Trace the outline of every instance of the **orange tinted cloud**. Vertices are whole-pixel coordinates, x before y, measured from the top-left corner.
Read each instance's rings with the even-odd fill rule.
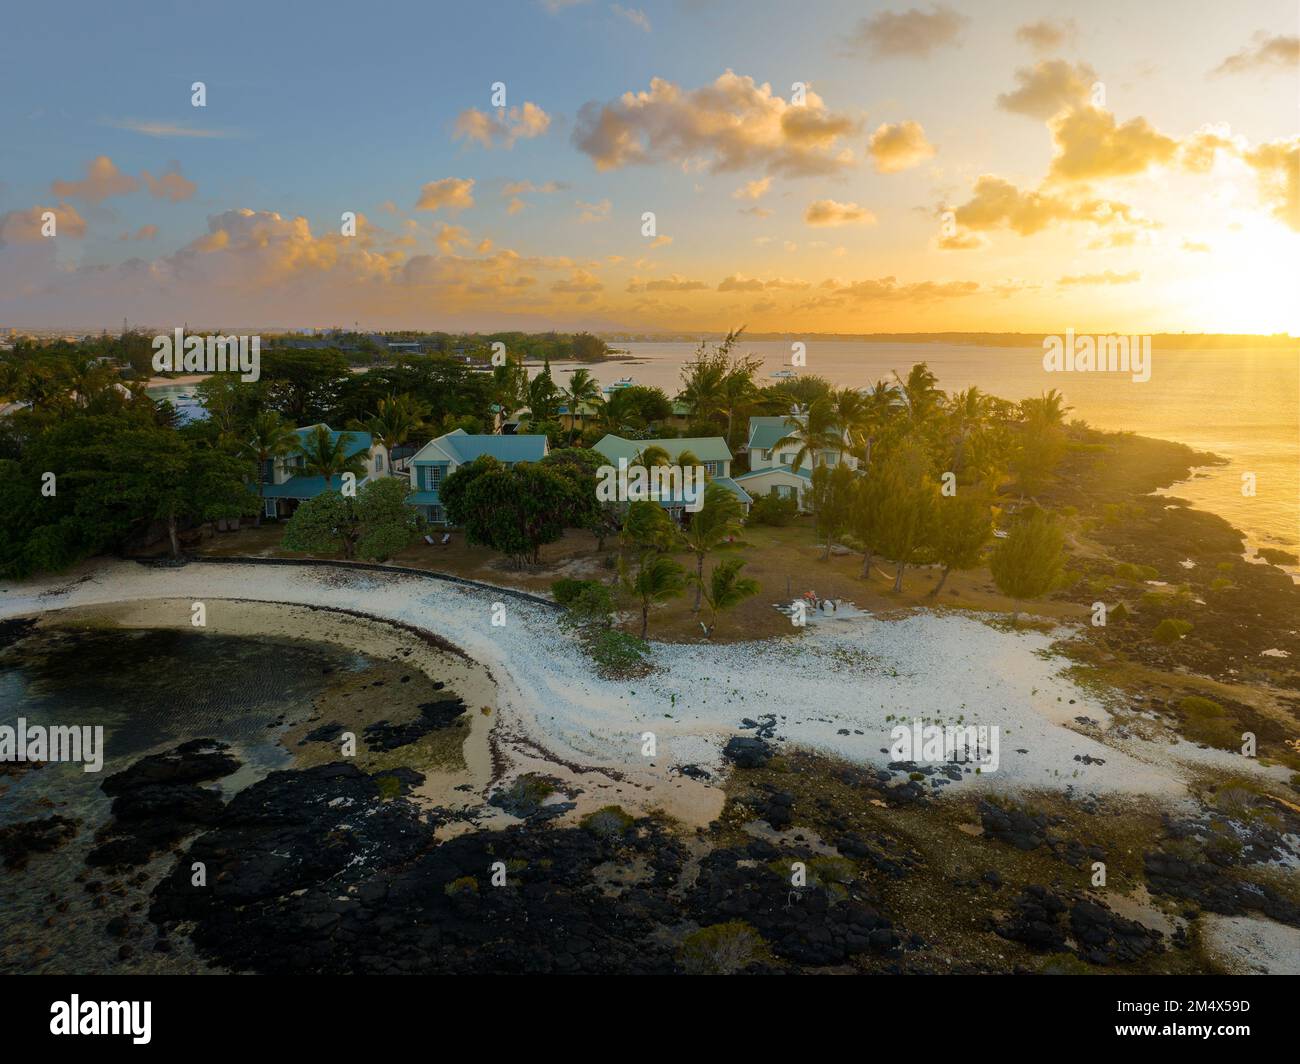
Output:
[[[436,211],[444,208],[454,212],[472,207],[474,203],[472,193],[475,183],[475,179],[449,178],[427,183],[422,188],[415,209],[420,210]]]
[[[108,198],[130,194],[139,188],[139,179],[120,171],[108,156],[101,155],[96,157],[86,164],[86,178],[80,181],[68,181],[56,180],[51,183],[51,192],[56,196],[82,199],[90,203],[98,203]]]
[[[849,224],[874,224],[877,218],[870,210],[862,207],[855,203],[842,203],[829,199],[819,199],[808,206],[804,214],[804,222],[811,226],[839,226]]]
[[[630,92],[609,103],[587,102],[580,110],[572,142],[604,172],[634,164],[703,162],[713,173],[759,166],[774,174],[797,176],[832,173],[854,164],[854,155],[841,141],[858,128],[856,119],[829,110],[815,91],[806,91],[804,104],[796,106],[772,92],[770,85],[727,70],[712,83],[690,91],[664,79],[653,78],[649,91]]]
[[[895,173],[915,166],[935,155],[935,149],[927,140],[922,126],[913,120],[895,124],[883,124],[870,136],[869,147],[877,171],[881,173]]]

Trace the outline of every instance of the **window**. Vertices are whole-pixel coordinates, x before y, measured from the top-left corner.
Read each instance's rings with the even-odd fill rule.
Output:
[[[383,452],[381,452],[376,454],[375,459],[375,465],[376,471],[382,473],[385,465]]]
[[[275,499],[266,499],[264,502],[264,516],[270,518],[275,518],[277,515],[277,504]]]
[[[719,471],[719,462],[704,462],[703,464],[707,475],[712,476],[717,476]]]
[[[445,466],[437,465],[421,466],[422,473],[421,486],[423,490],[438,490],[445,474]]]
[[[445,523],[445,518],[443,508],[438,505],[428,506],[428,518],[431,523]]]
[[[764,449],[760,451],[760,457],[763,462],[771,462],[772,452],[770,449]]]

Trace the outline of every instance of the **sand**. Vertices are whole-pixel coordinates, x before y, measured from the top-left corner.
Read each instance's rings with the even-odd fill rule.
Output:
[[[1111,717],[1100,699],[1071,682],[1063,671],[1069,663],[1047,649],[1064,632],[1006,631],[966,615],[917,612],[899,619],[855,618],[826,623],[782,639],[722,646],[652,644],[658,670],[646,679],[614,682],[597,677],[577,641],[558,625],[555,610],[494,591],[415,576],[320,566],[270,566],[196,563],[178,568],[156,568],[120,561],[95,563],[58,583],[28,582],[0,593],[0,618],[100,603],[171,599],[171,606],[149,610],[150,623],[189,622],[189,601],[209,602],[209,629],[243,635],[258,625],[243,600],[315,606],[410,625],[448,641],[482,666],[494,687],[496,709],[488,736],[493,770],[476,780],[484,791],[528,770],[555,775],[577,794],[578,813],[614,802],[634,811],[660,809],[690,824],[707,824],[723,806],[721,788],[680,775],[680,765],[697,764],[717,777],[725,770],[720,749],[731,735],[748,734],[741,721],[774,714],[778,739],[862,762],[886,764],[890,729],[901,719],[998,726],[1001,762],[994,773],[968,775],[948,789],[1002,791],[1046,789],[1184,798],[1191,772],[1232,758],[1234,771],[1280,773],[1243,758],[1180,744],[1108,736]],[[341,632],[339,617],[299,610],[278,632],[345,643],[356,636]],[[504,603],[504,625],[493,626],[493,604]],[[419,644],[416,634],[399,630],[398,640]],[[654,755],[644,756],[647,732],[654,737]],[[482,767],[487,750],[466,753]]]

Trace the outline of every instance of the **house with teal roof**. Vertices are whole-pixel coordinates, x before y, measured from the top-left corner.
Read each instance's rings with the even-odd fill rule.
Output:
[[[265,518],[290,516],[300,503],[316,496],[327,489],[337,491],[342,489],[343,478],[337,475],[328,479],[319,475],[309,475],[306,471],[306,459],[302,449],[320,426],[330,434],[331,443],[342,439],[346,457],[361,456],[365,467],[363,475],[355,483],[358,489],[373,478],[389,475],[389,457],[384,446],[365,431],[338,431],[330,429],[328,425],[313,425],[295,429],[299,442],[299,449],[266,462],[260,473]]]
[[[634,464],[651,448],[660,449],[667,454],[670,465],[680,465],[680,455],[690,452],[704,467],[707,479],[718,483],[736,495],[747,512],[753,499],[731,476],[732,453],[723,437],[673,438],[630,440],[608,433],[592,447],[616,468],[621,458],[629,466]],[[664,497],[658,501],[676,518],[681,518],[685,505],[685,499]]]
[[[801,510],[808,509],[806,496],[811,487],[812,469],[818,466],[832,467],[842,463],[856,470],[859,461],[848,451],[847,438],[844,449],[819,449],[811,457],[805,456],[796,469],[794,464],[802,446],[795,440],[780,441],[799,435],[805,420],[802,415],[751,417],[745,448],[751,471],[735,479],[752,495],[775,495],[794,499]]]
[[[537,462],[546,456],[549,450],[547,437],[542,434],[468,434],[461,428],[425,443],[410,459],[409,468],[411,491],[405,502],[415,507],[430,523],[443,524],[447,520],[438,491],[446,477],[460,467],[484,455],[489,455],[507,467],[522,462]]]

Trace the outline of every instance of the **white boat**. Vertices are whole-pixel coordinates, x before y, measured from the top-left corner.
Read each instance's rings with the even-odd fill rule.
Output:
[[[614,382],[604,390],[610,392],[626,388],[633,386],[634,382],[633,378],[629,377],[624,377]]]
[[[784,379],[792,379],[797,377],[797,371],[786,368],[774,372],[769,375],[773,378]]]

